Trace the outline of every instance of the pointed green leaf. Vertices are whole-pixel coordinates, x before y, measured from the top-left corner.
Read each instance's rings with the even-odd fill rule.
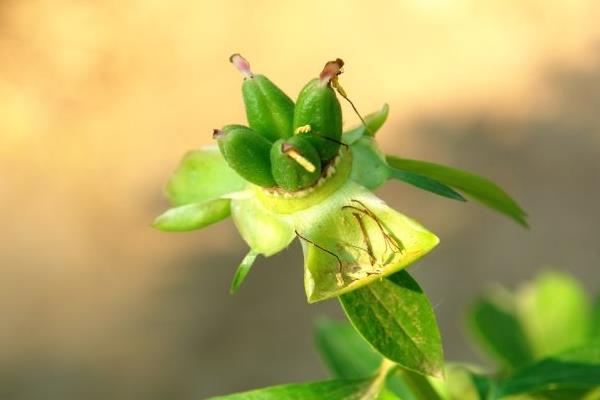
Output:
[[[561,391],[561,395],[568,395],[567,390],[574,390],[579,393],[585,389],[592,389],[600,387],[600,342],[596,341],[585,345],[542,360],[519,371],[499,384],[499,392],[501,396],[505,396],[523,393],[551,393]],[[579,397],[569,397],[563,397],[575,399]]]
[[[437,194],[441,196],[461,201],[467,201],[464,197],[449,187],[433,179],[415,173],[403,171],[389,167],[390,176],[393,178],[410,184],[421,189]]]
[[[224,195],[242,190],[246,187],[247,183],[235,171],[229,167],[216,146],[209,146],[198,150],[188,152],[183,158],[167,184],[166,193],[171,203],[176,206],[194,203],[198,203],[219,198]]]
[[[385,103],[380,110],[363,117],[366,125],[361,122],[361,124],[350,130],[343,133],[342,137],[342,141],[347,144],[351,144],[364,136],[374,136],[375,134],[385,122],[389,113],[389,106]]]
[[[335,380],[307,383],[282,385],[224,396],[215,397],[208,400],[326,400],[372,400],[374,397],[364,397],[369,389],[372,382],[371,379],[361,380]]]
[[[406,271],[400,271],[389,277],[339,297],[347,316],[353,325],[367,341],[385,357],[408,369],[424,374],[439,377],[443,376],[443,356],[440,335],[431,305],[422,290]]]
[[[250,250],[244,258],[238,268],[231,283],[230,290],[230,294],[235,294],[239,288],[246,278],[258,254],[256,251]]]
[[[230,215],[230,199],[219,199],[200,203],[194,203],[172,208],[168,210],[155,219],[153,226],[164,231],[188,231],[202,228],[226,218]]]
[[[505,368],[515,369],[532,362],[534,358],[524,329],[508,296],[503,297],[501,292],[478,299],[472,306],[468,314],[468,328],[473,337],[482,347],[491,358],[497,361]]]
[[[402,171],[415,173],[435,180],[456,189],[460,190],[493,209],[510,217],[523,226],[527,227],[526,214],[516,202],[502,189],[490,180],[474,174],[454,168],[424,161],[405,159],[388,155],[387,160],[388,164],[392,167]]]
[[[518,302],[521,320],[536,357],[539,358],[552,355],[583,344],[588,337],[591,310],[584,291],[577,281],[570,276],[559,272],[544,272],[533,283],[524,287],[518,295]]]

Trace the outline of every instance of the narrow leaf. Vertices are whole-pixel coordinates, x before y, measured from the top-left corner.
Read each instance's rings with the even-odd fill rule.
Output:
[[[508,303],[507,299],[503,299],[499,296],[488,296],[479,299],[475,302],[468,314],[468,327],[471,334],[491,358],[497,361],[506,368],[513,369],[518,368],[533,361],[533,355],[528,342],[526,334],[515,312]]]
[[[439,377],[443,376],[443,356],[440,335],[431,305],[422,290],[406,271],[400,271],[384,279],[341,296],[340,300],[345,311],[352,324],[367,341],[378,351],[387,358],[408,369],[424,374]]]
[[[374,136],[375,134],[385,122],[389,113],[389,106],[385,103],[380,110],[363,117],[365,124],[362,123],[354,128],[343,133],[342,140],[345,144],[351,144],[364,136]]]
[[[518,204],[502,189],[491,181],[483,177],[464,171],[454,168],[424,161],[405,159],[393,156],[387,156],[386,160],[390,166],[402,171],[411,172],[428,177],[454,188],[460,190],[493,209],[508,216],[523,226],[527,227],[526,214]]]
[[[428,177],[410,172],[403,171],[393,168],[389,168],[390,176],[395,179],[408,183],[419,188],[439,195],[445,197],[461,201],[466,201],[466,199],[460,194],[448,186]]]
[[[244,258],[238,268],[231,283],[230,290],[230,294],[235,294],[239,289],[239,288],[246,278],[255,260],[259,253],[252,250],[250,250]]]
[[[560,391],[564,395],[566,390],[571,389],[579,392],[584,389],[591,389],[600,387],[600,342],[595,341],[581,347],[567,351],[559,355],[547,358],[521,370],[500,383],[499,388],[500,395],[504,396],[525,393],[540,393]]]
[[[194,203],[169,209],[154,220],[153,226],[164,231],[188,231],[202,228],[226,218],[230,215],[230,199],[219,199],[200,203]]]
[[[316,382],[299,384],[292,384],[276,386],[229,395],[212,398],[208,400],[321,400],[325,399],[332,400],[368,400],[362,396],[369,387],[371,383],[370,379],[364,380],[337,380]]]

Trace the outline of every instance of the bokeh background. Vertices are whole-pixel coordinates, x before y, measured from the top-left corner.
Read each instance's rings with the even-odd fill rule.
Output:
[[[0,399],[192,399],[279,383],[325,378],[326,373],[312,347],[312,323],[320,315],[342,317],[336,301],[308,306],[303,295],[301,257],[298,244],[270,259],[260,259],[237,296],[228,296],[228,284],[246,248],[230,221],[194,233],[164,234],[150,229],[151,220],[168,205],[160,192],[183,152],[211,142],[211,128],[244,120],[239,76],[226,59],[238,51],[251,60],[254,70],[266,74],[293,96],[331,58],[340,57],[347,61],[342,83],[363,114],[389,102],[392,116],[379,136],[384,151],[454,165],[492,177],[518,199],[530,215],[530,231],[473,203],[455,203],[394,182],[379,192],[391,205],[418,220],[442,237],[441,245],[412,270],[434,302],[449,360],[477,361],[462,328],[463,311],[476,294],[493,282],[512,285],[530,278],[541,268],[556,267],[576,275],[590,291],[598,289],[600,250],[600,23],[600,3],[593,0],[457,0],[287,1],[27,0],[0,0],[0,325]],[[359,122],[346,106],[346,126]]]

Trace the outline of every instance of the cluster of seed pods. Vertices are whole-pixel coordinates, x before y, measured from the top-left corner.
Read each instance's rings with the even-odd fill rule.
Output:
[[[240,176],[252,183],[265,188],[280,188],[288,192],[296,192],[308,188],[316,183],[338,153],[341,144],[342,126],[341,106],[333,87],[343,66],[343,61],[339,59],[327,62],[318,78],[310,80],[301,91],[295,103],[279,88],[265,76],[253,74],[247,61],[240,54],[234,54],[229,60],[242,74],[244,78],[242,92],[249,126],[237,125],[229,125],[214,130],[213,134],[226,161]]]

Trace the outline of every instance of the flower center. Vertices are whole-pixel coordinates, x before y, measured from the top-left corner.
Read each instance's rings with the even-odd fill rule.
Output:
[[[346,147],[341,147],[338,153],[327,165],[324,169],[322,175],[314,185],[308,188],[295,192],[290,192],[286,191],[281,188],[264,188],[257,186],[253,188],[257,197],[266,208],[277,213],[284,214],[288,214],[302,210],[317,204],[323,201],[332,194],[347,181],[350,175],[352,164],[352,156],[350,151]]]

